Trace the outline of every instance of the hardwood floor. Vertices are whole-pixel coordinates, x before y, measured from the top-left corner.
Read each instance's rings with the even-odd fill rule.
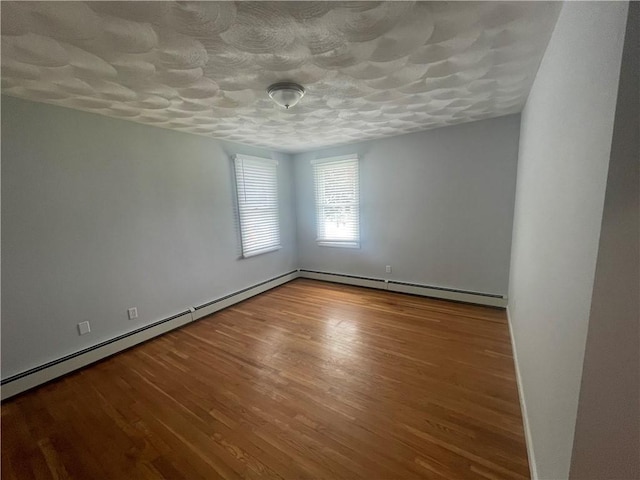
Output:
[[[529,478],[529,472],[507,323],[503,310],[447,302],[386,292],[299,279],[3,403],[2,408],[2,478],[144,479],[149,478],[187,479],[208,478],[403,479]]]

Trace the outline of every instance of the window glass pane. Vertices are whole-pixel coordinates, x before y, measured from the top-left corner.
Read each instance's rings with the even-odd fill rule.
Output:
[[[315,162],[313,166],[316,202],[317,240],[319,244],[342,246],[359,246],[359,181],[358,158],[354,156],[339,159]]]

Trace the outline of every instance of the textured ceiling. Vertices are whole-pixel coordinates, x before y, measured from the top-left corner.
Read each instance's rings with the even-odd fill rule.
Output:
[[[559,4],[527,2],[2,2],[2,92],[7,94],[157,126],[285,151],[299,151],[325,146],[406,133],[518,112],[522,108],[558,14]],[[308,92],[299,104],[287,112],[274,105],[265,92],[270,83],[285,80],[300,82]]]

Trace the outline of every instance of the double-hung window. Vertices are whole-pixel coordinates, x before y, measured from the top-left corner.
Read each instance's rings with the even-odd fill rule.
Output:
[[[275,250],[280,248],[277,169],[278,164],[276,160],[266,159],[243,155],[236,155],[234,159],[237,197],[242,249],[242,254],[245,258]]]
[[[354,247],[360,247],[359,208],[359,172],[358,157],[353,155],[328,159],[312,161],[314,178],[316,206],[317,244],[325,246]]]

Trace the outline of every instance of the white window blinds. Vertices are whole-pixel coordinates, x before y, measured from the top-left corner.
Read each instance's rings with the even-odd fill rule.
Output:
[[[340,158],[312,161],[313,166],[316,202],[317,239],[318,245],[352,247],[359,247],[360,242],[359,221],[359,179],[358,156],[353,155]]]
[[[242,155],[236,155],[234,159],[237,196],[242,248],[242,256],[246,258],[280,248],[280,240],[277,173],[278,161]]]

